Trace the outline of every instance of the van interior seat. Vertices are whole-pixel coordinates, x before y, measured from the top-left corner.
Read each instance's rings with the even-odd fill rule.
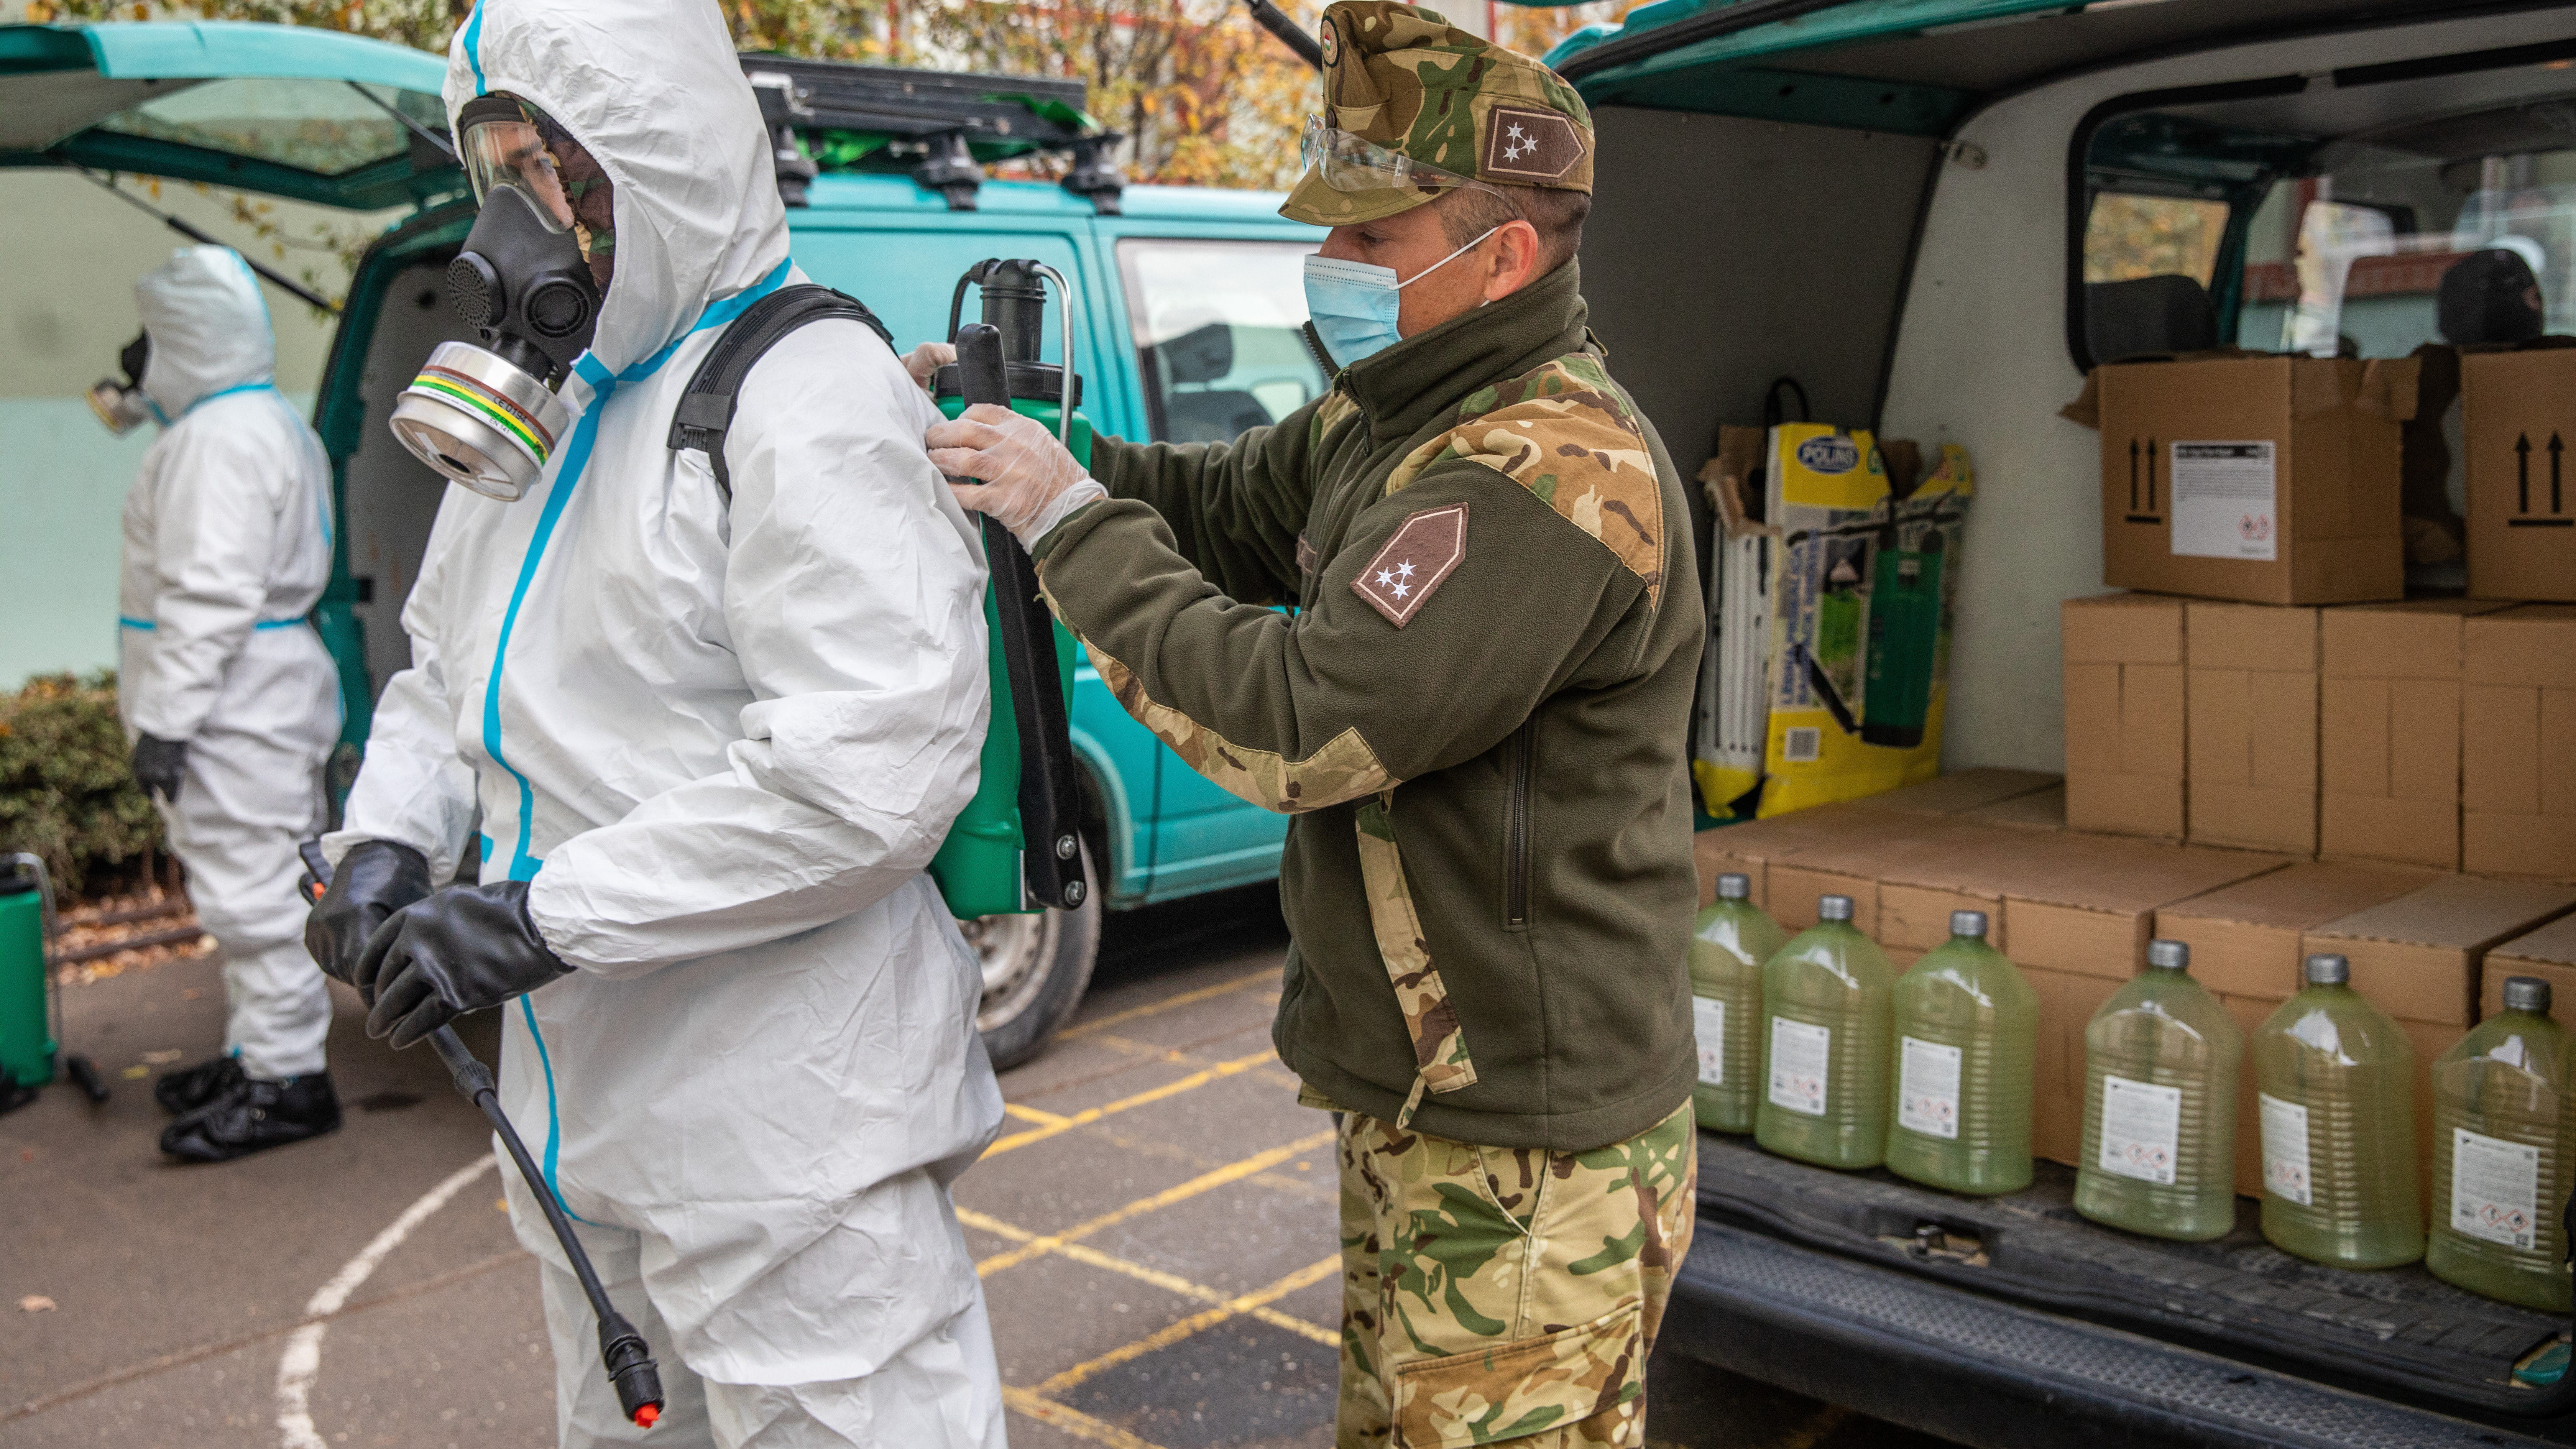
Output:
[[[1227,376],[1234,369],[1235,349],[1232,328],[1215,321],[1154,347],[1158,369],[1172,386],[1164,401],[1166,440],[1177,443],[1229,442],[1250,428],[1268,425],[1273,419],[1255,395],[1247,391],[1209,389],[1206,385]]]
[[[2157,274],[2128,280],[2084,284],[2087,346],[2096,364],[2115,362],[2131,357],[2205,350],[2218,346],[2215,313],[2206,288],[2199,281],[2181,274]]]

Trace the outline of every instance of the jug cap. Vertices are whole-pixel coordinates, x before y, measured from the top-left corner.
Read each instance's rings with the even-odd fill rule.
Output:
[[[1976,910],[1954,910],[1950,916],[1950,932],[1954,937],[1986,938],[1989,926],[1987,914]]]
[[[2150,967],[2177,970],[2187,969],[2191,954],[2188,945],[2180,940],[2159,939],[2149,942],[2147,960]]]
[[[1741,873],[1729,872],[1718,875],[1716,885],[1716,897],[1722,900],[1749,900],[1750,890],[1749,876]]]
[[[1837,894],[1820,895],[1818,902],[1818,917],[1821,922],[1851,922],[1855,913],[1855,903],[1851,896]]]
[[[2344,955],[2332,953],[2311,954],[2305,958],[2303,970],[2305,983],[2309,985],[2343,985],[2349,982],[2350,972],[2348,959]]]
[[[2510,1010],[2547,1013],[2552,1003],[2552,988],[2548,981],[2535,977],[2518,976],[2508,978],[2503,985],[2503,1005]]]

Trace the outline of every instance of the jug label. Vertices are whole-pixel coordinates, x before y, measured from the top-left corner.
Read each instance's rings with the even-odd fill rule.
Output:
[[[2456,1232],[2516,1249],[2529,1250],[2536,1246],[2539,1148],[2495,1138],[2457,1127],[2453,1131],[2454,1166],[2450,1224]]]
[[[2303,1206],[2312,1206],[2307,1108],[2267,1094],[2258,1094],[2264,1183],[2265,1190],[2285,1200]]]
[[[2175,1183],[2182,1090],[2108,1075],[2104,1076],[2098,1167],[2104,1171],[2165,1185]]]
[[[1694,996],[1693,1005],[1699,1064],[1698,1080],[1701,1085],[1723,1086],[1725,1082],[1724,1059],[1724,1040],[1726,1005],[1725,1001]]]
[[[1770,1044],[1769,1101],[1774,1107],[1820,1117],[1826,1114],[1826,1084],[1830,1068],[1832,1029],[1774,1016]]]
[[[1899,1092],[1899,1123],[1909,1131],[1945,1139],[1956,1139],[1959,1133],[1959,1088],[1963,1054],[1960,1048],[1909,1037],[1902,1038]]]

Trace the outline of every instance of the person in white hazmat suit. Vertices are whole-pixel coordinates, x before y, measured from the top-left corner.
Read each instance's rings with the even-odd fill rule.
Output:
[[[341,829],[322,842],[336,872],[307,933],[317,958],[370,999],[369,1031],[408,1045],[459,1013],[504,1004],[500,1099],[571,1214],[611,1298],[660,1357],[667,1404],[651,1435],[625,1422],[598,1364],[593,1317],[533,1198],[505,1165],[513,1226],[541,1267],[562,1444],[1002,1446],[1000,1385],[982,1294],[946,1188],[999,1129],[1001,1096],[975,1030],[981,972],[924,868],[975,787],[989,707],[981,550],[919,440],[935,411],[876,333],[846,318],[815,322],[783,338],[746,377],[728,439],[729,500],[702,455],[668,446],[676,402],[727,322],[782,285],[798,281],[759,111],[715,6],[691,0],[481,0],[452,44],[445,99],[489,221],[518,188],[574,232],[604,293],[590,343],[559,387],[576,420],[525,496],[512,503],[450,488],[403,615],[414,662],[386,685]],[[481,883],[428,891],[454,869],[480,809]],[[527,142],[485,145],[493,96]],[[520,168],[485,190],[489,156]]]
[[[275,336],[257,283],[241,256],[224,246],[182,247],[134,288],[146,343],[140,376],[121,401],[164,426],[142,463],[123,512],[119,697],[138,782],[156,799],[200,924],[219,946],[228,1007],[223,1055],[156,1081],[155,1099],[181,1118],[163,1132],[161,1150],[185,1161],[221,1161],[331,1131],[342,1121],[323,1048],[332,1010],[326,982],[305,950],[296,841],[310,838],[324,820],[321,768],[343,725],[335,666],[307,619],[331,570],[330,469],[320,440],[274,386]]]

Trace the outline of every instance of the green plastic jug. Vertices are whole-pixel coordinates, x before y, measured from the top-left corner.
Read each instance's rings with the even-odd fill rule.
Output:
[[[1698,914],[1688,954],[1699,1061],[1698,1080],[1693,1092],[1695,1118],[1700,1127],[1733,1133],[1754,1131],[1758,1084],[1762,1079],[1762,980],[1765,963],[1787,943],[1787,933],[1750,900],[1750,880],[1741,873],[1720,874],[1714,902]]]
[[[2317,954],[2304,960],[2304,987],[2263,1022],[2252,1042],[2263,1169],[2262,1226],[2265,1237],[2282,1250],[2331,1266],[2352,1269],[2384,1268],[2416,1261],[2426,1248],[2416,1156],[2413,1049],[2403,1029],[2349,986],[2349,964],[2342,955]]]
[[[1951,939],[1923,956],[1895,984],[1893,998],[1895,1048],[1886,1165],[1893,1173],[1945,1190],[1981,1195],[2018,1191],[2032,1182],[2032,1110],[2039,1000],[2037,993],[2012,962],[1988,943],[1986,913],[1961,909],[1950,916]]]
[[[2570,1038],[2551,1017],[2551,985],[2534,977],[2512,977],[2503,986],[2504,1011],[2482,1023],[2431,1068],[2434,1114],[2432,1220],[2425,1266],[2454,1286],[2562,1316],[2573,1307],[2562,1212],[2571,1192],[2569,1165],[2576,1157],[2576,1112],[2569,1111]]]
[[[2108,998],[2087,1025],[2085,1113],[2074,1206],[2089,1219],[2151,1236],[2202,1242],[2225,1235],[2234,1224],[2233,1139],[2243,1032],[2221,1003],[2188,975],[2189,949],[2182,941],[2159,940],[2149,943],[2149,969]]]
[[[1892,985],[1896,974],[1879,947],[1853,925],[1854,903],[1849,896],[1827,894],[1819,898],[1818,924],[1795,937],[1766,963],[1763,975],[1764,1098],[1756,1111],[1756,1141],[1767,1150],[1826,1167],[1851,1170],[1879,1165],[1886,1146]]]
[[[20,1087],[31,1088],[49,1083],[54,1075],[57,1044],[49,1029],[45,955],[47,888],[41,860],[31,854],[0,855],[0,1073]]]

